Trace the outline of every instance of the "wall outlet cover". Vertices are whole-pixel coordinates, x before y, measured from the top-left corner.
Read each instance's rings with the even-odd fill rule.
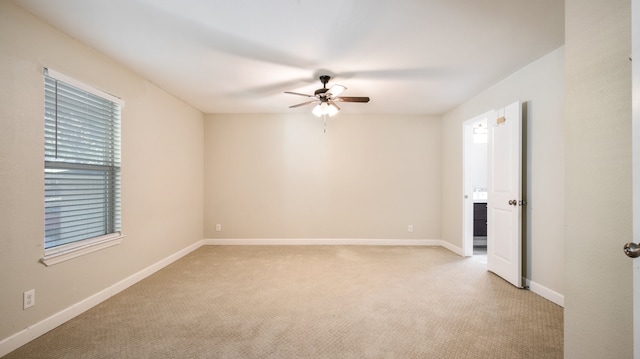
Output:
[[[32,290],[25,291],[23,294],[23,309],[26,309],[35,305],[35,289],[30,289]]]

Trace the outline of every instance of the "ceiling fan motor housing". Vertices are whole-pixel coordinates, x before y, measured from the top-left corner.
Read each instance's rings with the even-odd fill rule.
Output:
[[[317,95],[321,95],[325,94],[328,90],[329,89],[323,88],[319,89],[317,89],[314,94]]]
[[[326,88],[326,84],[327,84],[331,77],[327,75],[323,75],[319,78],[323,85],[323,88],[319,89],[316,90],[314,94],[317,95],[315,96],[321,95],[319,96],[321,100],[325,98],[325,96],[323,96],[329,89]]]

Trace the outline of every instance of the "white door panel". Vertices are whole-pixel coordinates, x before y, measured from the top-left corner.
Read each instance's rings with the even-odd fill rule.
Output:
[[[513,247],[511,243],[514,234],[511,225],[513,218],[512,212],[498,209],[493,209],[492,216],[493,220],[502,225],[494,226],[493,238],[494,240],[494,249],[493,253],[497,258],[498,260],[509,261],[511,260],[511,254]]]
[[[520,103],[516,102],[497,112],[495,118],[489,120],[488,175],[488,224],[487,267],[489,271],[493,272],[518,287],[522,287],[522,239],[521,235],[522,203],[522,130],[521,107]]]
[[[510,170],[513,160],[511,157],[513,145],[510,140],[509,132],[511,129],[505,122],[502,125],[494,124],[493,133],[493,154],[499,157],[494,157],[495,160],[493,164],[494,167],[493,172],[497,175],[493,178],[494,194],[497,194],[509,196],[513,191],[513,176]],[[504,116],[504,111],[498,111],[498,117]]]

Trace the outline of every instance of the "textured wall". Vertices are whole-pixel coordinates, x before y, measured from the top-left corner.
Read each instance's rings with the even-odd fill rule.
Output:
[[[560,294],[564,291],[563,271],[564,215],[564,149],[562,117],[564,89],[563,70],[564,48],[560,48],[527,66],[443,116],[443,239],[462,248],[462,123],[492,109],[498,109],[516,101],[527,102],[528,121],[527,128],[527,227],[526,276],[535,283]]]
[[[93,50],[49,26],[7,1],[0,1],[0,241],[0,341],[104,289],[202,239],[203,177],[203,115],[187,105]],[[43,66],[52,68],[93,86],[123,98],[126,103],[122,113],[122,229],[126,237],[122,244],[49,267],[37,262],[43,256],[44,220],[44,180],[43,176],[44,116],[44,91]],[[32,288],[36,289],[36,306],[22,311],[22,292]]]
[[[567,358],[631,358],[633,345],[632,326],[632,262],[622,254],[622,247],[631,237],[631,65],[629,58],[631,51],[631,2],[627,0],[566,0],[566,104],[565,120],[566,162],[566,249],[565,354]]]
[[[205,238],[262,238],[417,239],[440,239],[441,177],[441,124],[440,117],[388,115],[357,116],[340,114],[327,120],[327,133],[323,132],[322,120],[312,115],[207,115],[205,125],[205,163],[206,179]],[[415,225],[413,234],[406,231],[409,224]],[[215,232],[215,224],[222,224],[222,232]]]

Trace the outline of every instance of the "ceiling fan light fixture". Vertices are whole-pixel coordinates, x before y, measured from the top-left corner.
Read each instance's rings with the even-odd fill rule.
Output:
[[[326,108],[326,103],[323,102],[323,103],[316,105],[312,111],[313,114],[318,117],[321,117],[325,112],[322,105],[325,105]]]
[[[339,109],[335,106],[326,102],[323,102],[314,107],[312,111],[313,114],[318,117],[325,115],[333,116],[338,113]]]
[[[330,117],[333,116],[338,113],[338,108],[332,104],[329,104],[327,108],[327,112]]]

